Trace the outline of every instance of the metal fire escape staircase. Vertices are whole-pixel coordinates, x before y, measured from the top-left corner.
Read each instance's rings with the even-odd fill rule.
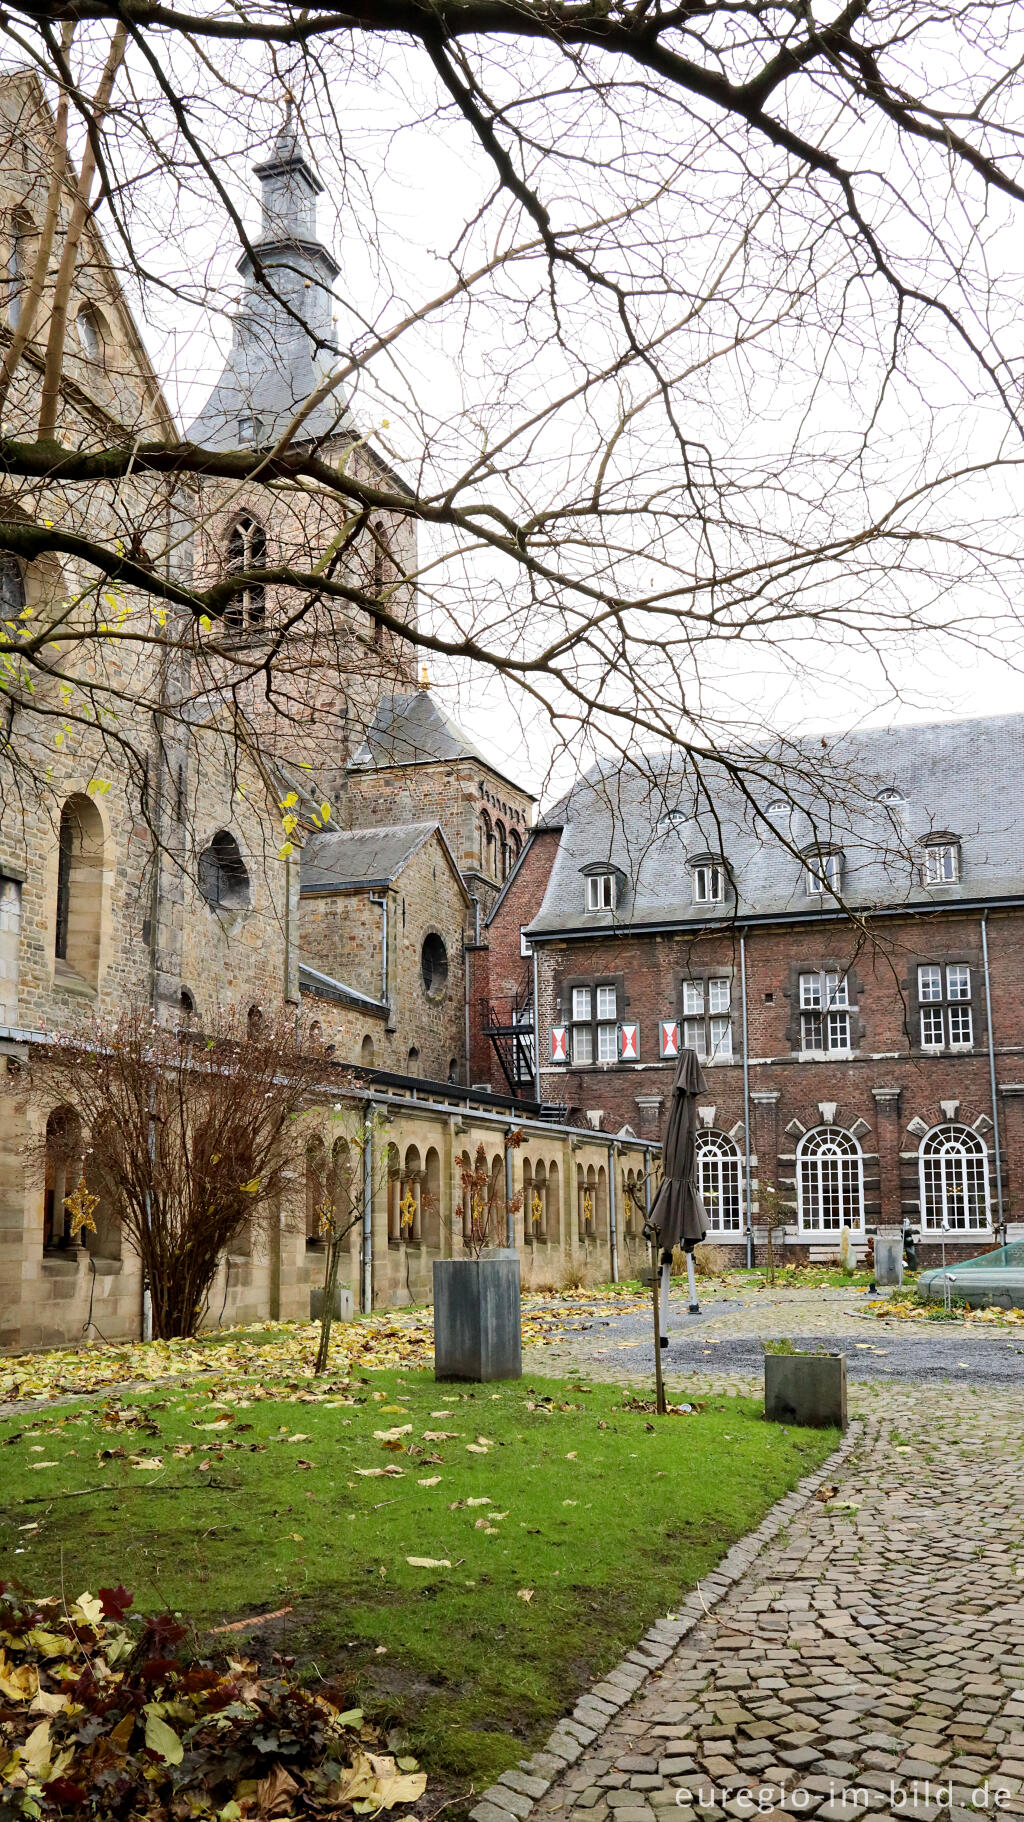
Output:
[[[535,1026],[532,987],[532,980],[528,979],[511,998],[495,1003],[485,998],[482,1007],[485,1033],[490,1039],[506,1082],[512,1095],[518,1098],[533,1098],[535,1083]]]

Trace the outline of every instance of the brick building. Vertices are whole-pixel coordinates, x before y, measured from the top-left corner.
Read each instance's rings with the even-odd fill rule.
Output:
[[[529,849],[487,925],[491,987],[528,989],[515,953],[526,928],[539,988],[542,1099],[578,1109],[603,1128],[658,1135],[680,1045],[691,1045],[703,1059],[709,1089],[701,1104],[701,1175],[716,1239],[741,1253],[762,1237],[761,1199],[769,1187],[789,1208],[786,1243],[798,1253],[835,1252],[844,1225],[859,1239],[875,1226],[908,1220],[921,1231],[925,1257],[982,1250],[997,1236],[1024,1234],[1024,840],[1015,795],[1024,764],[1024,716],[863,732],[798,753],[797,779],[765,761],[757,790],[736,784],[724,767],[695,770],[679,757],[588,776],[553,814],[532,868]],[[494,1036],[489,1080],[503,1082]],[[477,1034],[476,1067],[484,1053],[485,1028]]]

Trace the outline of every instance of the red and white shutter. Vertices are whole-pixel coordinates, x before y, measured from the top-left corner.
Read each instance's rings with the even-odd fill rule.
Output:
[[[676,1059],[679,1054],[679,1025],[678,1021],[671,1020],[659,1022],[659,1054],[664,1059]]]
[[[639,1061],[639,1027],[636,1023],[628,1024],[623,1023],[619,1028],[619,1047],[620,1061]]]
[[[568,1063],[568,1027],[563,1025],[551,1027],[551,1060],[553,1064]]]

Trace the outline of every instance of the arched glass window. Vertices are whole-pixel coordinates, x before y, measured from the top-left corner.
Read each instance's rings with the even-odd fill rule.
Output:
[[[248,905],[250,898],[250,881],[237,842],[228,831],[220,830],[214,834],[208,846],[200,853],[198,861],[198,884],[201,895],[211,908],[232,911],[244,910]]]
[[[18,618],[26,604],[26,597],[23,572],[19,559],[11,551],[0,551],[0,617],[6,620]]]
[[[719,1232],[740,1232],[742,1223],[740,1180],[740,1155],[738,1147],[730,1137],[718,1131],[705,1130],[697,1133],[696,1144],[699,1189],[707,1213],[710,1229]]]
[[[807,1133],[800,1141],[797,1150],[798,1201],[799,1225],[802,1231],[838,1233],[843,1227],[863,1230],[863,1174],[861,1148],[851,1134],[836,1126],[824,1126]]]
[[[58,836],[57,879],[54,953],[57,960],[94,987],[98,979],[102,916],[104,841],[102,820],[94,803],[85,795],[69,797],[62,808]]]
[[[228,541],[227,566],[229,574],[262,570],[266,567],[267,553],[266,535],[262,526],[250,516],[242,515],[232,529]],[[224,618],[226,625],[239,629],[261,627],[265,619],[266,610],[265,589],[262,583],[251,583],[239,591],[226,610]]]
[[[944,1225],[959,1230],[986,1230],[990,1224],[987,1146],[977,1134],[963,1124],[949,1123],[934,1128],[921,1139],[919,1154],[922,1224],[925,1229],[940,1230]]]
[[[8,276],[9,282],[7,315],[11,329],[17,329],[25,291],[30,281],[34,249],[32,244],[36,233],[34,220],[27,210],[19,207],[12,216],[10,246],[8,262]]]

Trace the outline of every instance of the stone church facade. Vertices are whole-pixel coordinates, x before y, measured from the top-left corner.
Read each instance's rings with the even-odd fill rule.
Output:
[[[308,1117],[308,1143],[271,1234],[222,1261],[207,1318],[307,1317],[324,1266],[314,1219],[329,1159],[336,1185],[363,1171],[367,1224],[354,1229],[348,1273],[363,1307],[430,1298],[432,1259],[462,1247],[469,1181],[485,1175],[534,1283],[603,1278],[637,1241],[643,1149],[627,1134],[611,1139],[467,1087],[470,1021],[465,954],[527,838],[532,799],[485,759],[414,681],[408,647],[371,612],[318,609],[282,647],[276,693],[260,687],[268,641],[292,600],[259,582],[259,569],[322,549],[345,528],[334,497],[206,484],[196,500],[133,477],[115,489],[45,486],[4,500],[10,522],[33,513],[169,556],[182,577],[247,573],[217,632],[249,666],[249,685],[228,690],[215,655],[169,659],[145,591],[119,590],[101,654],[28,691],[17,663],[4,682],[7,724],[0,775],[0,1348],[13,1349],[140,1334],[143,1295],[137,1261],[122,1243],[116,1212],[101,1202],[95,1234],[73,1242],[64,1202],[81,1175],[96,1181],[90,1134],[76,1129],[74,1109],[49,1107],[33,1079],[33,1060],[49,1035],[141,1005],[164,1023],[212,1021],[220,1008],[293,1013],[319,1032],[339,1085]],[[287,313],[243,265],[246,290],[225,372],[190,434],[224,448],[276,439],[319,383],[335,266],[315,232],[316,179],[286,128],[257,174],[262,187],[261,261],[279,276]],[[87,226],[73,292],[58,437],[71,447],[178,433],[98,234]],[[0,231],[8,240],[3,335],[15,332],[46,192],[51,121],[33,75],[0,81]],[[394,511],[359,527],[338,558],[372,587],[393,622],[415,618],[415,524]],[[0,550],[5,618],[56,616],[89,588],[74,564],[31,564]],[[300,429],[395,492],[399,480],[332,394]],[[6,408],[11,431],[34,428],[48,292]],[[108,686],[136,705],[111,726],[95,709]],[[120,627],[147,629],[147,642],[118,642]]]

